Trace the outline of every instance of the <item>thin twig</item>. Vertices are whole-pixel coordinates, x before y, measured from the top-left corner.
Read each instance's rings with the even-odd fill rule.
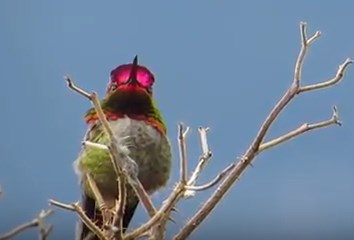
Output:
[[[353,60],[349,58],[347,58],[343,64],[339,65],[336,75],[331,79],[327,80],[327,81],[319,83],[301,87],[298,91],[298,93],[320,89],[332,86],[340,82],[340,81],[343,77],[346,69],[349,65],[353,63]]]
[[[67,204],[51,199],[49,199],[49,203],[50,205],[58,207],[69,211],[74,211],[75,213],[75,210],[72,205],[73,204]]]
[[[290,132],[279,137],[262,144],[260,146],[258,151],[259,153],[267,149],[274,147],[291,139],[306,132],[320,128],[321,128],[335,124],[340,126],[342,124],[341,123],[338,118],[338,114],[335,105],[333,108],[333,113],[331,119],[326,120],[318,123],[311,124],[305,123],[296,129]]]
[[[76,86],[73,82],[70,76],[65,76],[64,78],[67,83],[67,86],[74,91],[78,93],[88,99],[91,100],[91,94],[90,94],[82,89]]]
[[[10,231],[0,236],[0,240],[5,240],[10,239],[19,234],[30,228],[37,227],[41,228],[40,229],[40,239],[46,240],[52,228],[52,224],[47,227],[44,225],[44,219],[51,215],[54,211],[51,209],[48,210],[42,210],[38,216],[34,219],[30,221],[20,225],[16,227]]]
[[[299,93],[302,69],[308,46],[316,39],[320,36],[320,32],[316,32],[312,37],[308,38],[306,36],[306,23],[300,23],[300,32],[302,45],[296,62],[295,67],[293,83],[274,107],[266,118],[256,136],[247,150],[243,155],[240,160],[226,177],[209,199],[201,206],[197,212],[185,225],[177,234],[174,238],[174,240],[179,240],[186,239],[200,224],[211,212],[217,204],[230,189],[249,165],[258,153],[259,153],[260,145],[263,141],[271,125],[292,99]],[[341,74],[337,77],[341,78],[338,81],[342,78],[344,74]],[[348,64],[343,66],[343,72],[344,70]]]
[[[50,205],[51,205],[67,210],[72,211],[77,213],[83,223],[101,240],[108,240],[108,238],[106,238],[104,234],[98,226],[94,223],[92,221],[85,213],[83,209],[80,206],[78,202],[67,204],[51,199],[49,201]]]
[[[188,190],[193,191],[201,191],[206,190],[210,188],[211,188],[217,184],[233,169],[235,165],[234,163],[233,163],[228,166],[221,172],[211,181],[210,182],[200,186],[196,186],[192,185],[191,186],[187,185],[185,188]]]

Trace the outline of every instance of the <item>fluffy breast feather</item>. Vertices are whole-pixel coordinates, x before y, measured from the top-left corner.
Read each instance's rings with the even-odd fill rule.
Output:
[[[136,120],[125,117],[114,121],[110,121],[110,125],[117,139],[125,145],[129,152],[129,156],[138,164],[138,177],[145,188],[150,194],[154,192],[167,183],[170,174],[171,164],[171,147],[168,138],[160,133],[156,128],[140,120]],[[101,150],[85,148],[81,153],[75,164],[79,176],[86,172],[91,174],[101,190],[108,193],[109,192],[117,197],[116,176],[112,166],[110,158],[108,154],[104,154]],[[87,140],[100,143],[106,144],[108,140],[100,124],[87,133]]]

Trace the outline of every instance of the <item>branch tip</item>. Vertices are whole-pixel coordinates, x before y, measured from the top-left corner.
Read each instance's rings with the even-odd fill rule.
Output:
[[[75,85],[73,81],[70,76],[66,75],[68,76],[64,76],[64,79],[67,83],[68,88],[90,100],[90,101],[92,100],[91,95],[92,94],[90,94],[84,90]]]
[[[338,111],[336,106],[334,105],[332,109],[333,113],[332,111],[332,118],[333,122],[339,126],[342,126],[342,122],[339,120],[339,116]]]

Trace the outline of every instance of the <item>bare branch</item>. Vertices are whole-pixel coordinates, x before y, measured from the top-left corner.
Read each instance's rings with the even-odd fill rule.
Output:
[[[353,63],[353,60],[349,58],[347,58],[343,64],[339,65],[338,70],[335,76],[335,77],[324,82],[310,85],[301,87],[298,91],[298,93],[320,89],[324,88],[329,87],[336,84],[340,82],[340,81],[343,77],[348,66]]]
[[[269,141],[260,145],[258,152],[261,152],[268,149],[278,145],[287,141],[306,132],[320,128],[326,127],[334,124],[341,125],[341,123],[338,118],[338,115],[336,107],[334,105],[333,109],[333,113],[331,118],[327,120],[317,123],[311,124],[305,123],[296,129],[286,134],[275,139]]]
[[[40,233],[40,239],[43,240],[47,239],[47,238],[53,227],[51,224],[47,228],[44,223],[44,219],[51,215],[54,211],[51,209],[47,210],[42,210],[38,216],[34,219],[28,222],[18,226],[7,233],[3,234],[5,235],[0,236],[0,240],[5,240],[10,239],[19,234],[30,228],[37,227],[39,227]]]
[[[209,199],[201,206],[197,212],[185,225],[174,238],[174,240],[179,240],[186,239],[200,224],[210,213],[221,199],[230,189],[253,160],[259,152],[261,143],[262,143],[271,125],[288,104],[299,92],[302,69],[308,46],[316,39],[320,36],[320,32],[316,32],[312,37],[308,38],[306,36],[306,24],[301,22],[300,27],[301,41],[302,45],[296,62],[295,67],[293,83],[274,107],[266,118],[256,136],[247,150],[233,168]],[[314,125],[316,128],[324,126],[322,122],[320,125]],[[343,65],[342,68],[345,69],[346,65]],[[340,74],[340,79],[344,74]]]

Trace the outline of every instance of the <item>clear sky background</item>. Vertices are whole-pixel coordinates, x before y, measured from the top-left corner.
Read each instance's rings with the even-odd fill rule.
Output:
[[[82,115],[91,106],[88,101],[67,89],[62,76],[69,74],[85,89],[98,91],[101,96],[104,92],[110,71],[118,65],[130,62],[137,53],[141,63],[152,69],[156,76],[155,96],[165,117],[174,149],[174,174],[166,190],[153,196],[158,205],[171,190],[178,174],[176,124],[182,121],[193,128],[188,142],[189,164],[191,169],[196,163],[200,150],[197,127],[210,126],[209,142],[214,154],[213,159],[199,182],[204,184],[244,152],[256,133],[262,121],[292,80],[294,64],[300,47],[299,21],[307,21],[309,31],[321,30],[324,36],[310,49],[303,73],[303,84],[315,83],[332,77],[341,63],[348,57],[354,57],[354,1],[179,1],[174,3],[163,1],[95,1],[1,0],[0,5],[0,58],[1,80],[0,103],[1,116],[0,121],[0,183],[5,193],[0,199],[0,232],[4,232],[19,224],[31,219],[43,208],[48,208],[49,197],[69,203],[78,200],[80,195],[77,179],[71,166],[81,148],[80,142],[86,128]],[[236,239],[354,239],[354,161],[353,157],[354,123],[353,101],[354,69],[350,69],[344,81],[332,88],[305,94],[296,99],[283,114],[272,128],[268,139],[289,131],[303,123],[321,121],[330,117],[332,105],[337,104],[344,126],[332,127],[311,133],[260,155],[241,180],[190,239],[205,239],[217,236],[231,236]],[[51,239],[71,239],[74,235],[74,225],[76,218],[73,213],[58,209],[48,222],[56,224]],[[179,212],[174,214],[175,224],[171,224],[168,231],[169,237],[180,228],[185,220],[207,199],[213,188],[179,204]],[[147,218],[145,212],[140,207],[131,226],[137,226]],[[33,230],[15,239],[36,239],[37,230]]]

